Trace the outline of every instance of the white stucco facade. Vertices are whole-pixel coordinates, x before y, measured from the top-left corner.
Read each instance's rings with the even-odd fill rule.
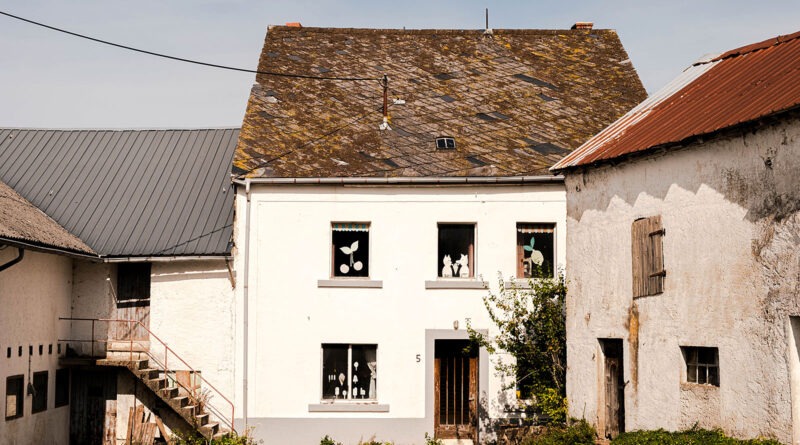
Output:
[[[625,426],[627,430],[664,428],[672,431],[692,427],[721,428],[728,434],[742,437],[771,436],[785,443],[800,443],[798,407],[800,384],[797,343],[800,302],[798,291],[800,223],[796,172],[800,171],[800,123],[795,119],[786,119],[670,152],[566,174],[569,289],[567,304],[568,366],[567,391],[571,415],[603,426],[603,356],[598,339],[623,339]],[[660,215],[666,233],[663,238],[663,255],[666,274],[663,293],[632,299],[631,225],[636,218]],[[719,386],[687,383],[685,361],[680,347],[718,347]]]
[[[247,382],[247,423],[265,443],[314,443],[327,434],[347,444],[374,436],[400,444],[424,442],[424,432],[433,433],[433,343],[439,339],[467,339],[466,320],[470,319],[474,329],[494,332],[482,300],[486,289],[455,287],[479,284],[481,277],[496,290],[498,271],[507,278],[516,274],[516,223],[552,223],[556,225],[555,254],[557,264],[565,264],[565,203],[562,183],[503,186],[436,186],[252,185],[250,192],[249,245],[244,249],[247,237],[247,193],[242,186],[237,194],[236,268],[242,281],[245,255],[249,253],[249,280],[237,286],[237,321],[243,321],[245,299],[248,307],[247,326],[237,323],[237,351],[247,351],[247,373],[237,359],[237,404],[242,403]],[[376,344],[378,373],[377,401],[362,404],[322,403],[322,344]],[[332,278],[331,225],[337,222],[369,223],[369,279]],[[475,279],[437,280],[441,262],[437,257],[438,223],[466,223],[475,225]],[[479,389],[483,420],[506,415],[504,405],[513,401],[513,391],[506,390],[484,350],[478,358]]]
[[[25,444],[34,443],[69,444],[69,406],[55,407],[55,387],[59,356],[58,339],[67,337],[69,326],[55,322],[58,316],[69,316],[72,284],[72,259],[62,256],[26,250],[22,261],[0,272],[0,350],[0,377],[5,401],[8,377],[23,375],[23,408],[21,417],[0,421],[0,444]],[[27,394],[26,388],[34,372],[48,371],[46,410],[32,414],[32,396]],[[17,256],[17,249],[12,246],[0,250],[0,264],[4,264]],[[9,415],[5,402],[2,408],[4,417]]]

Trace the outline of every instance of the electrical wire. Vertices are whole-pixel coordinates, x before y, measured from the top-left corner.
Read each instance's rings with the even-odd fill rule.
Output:
[[[4,11],[0,11],[0,15],[3,15],[18,20],[59,32],[107,45],[145,54],[163,58],[220,69],[264,75],[282,77],[322,80],[341,81],[380,81],[382,78],[352,77],[335,77],[308,75],[304,74],[288,73],[247,69],[205,62],[163,54],[124,45],[89,36],[77,33],[42,23],[11,14]]]

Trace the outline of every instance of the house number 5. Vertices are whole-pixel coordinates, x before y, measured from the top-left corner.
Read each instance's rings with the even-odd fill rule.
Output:
[[[421,354],[417,354],[416,357],[416,361],[417,363],[421,362]]]

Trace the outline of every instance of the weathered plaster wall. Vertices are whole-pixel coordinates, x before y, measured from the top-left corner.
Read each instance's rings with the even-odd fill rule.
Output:
[[[34,252],[28,250],[20,263],[0,272],[0,354],[0,381],[4,401],[7,377],[23,374],[26,387],[33,372],[48,371],[47,410],[32,415],[32,396],[24,395],[24,413],[21,418],[0,421],[0,444],[27,444],[32,443],[65,444],[69,443],[69,406],[55,408],[55,377],[59,357],[57,344],[58,338],[66,338],[69,332],[68,324],[58,322],[58,316],[69,316],[72,282],[72,260],[62,256]],[[0,249],[0,265],[5,263],[17,256],[17,248]],[[4,403],[1,409],[5,418],[6,407]],[[39,344],[43,349],[43,353],[39,354]],[[33,347],[33,354],[29,354],[29,347]],[[23,355],[18,354],[21,346]],[[11,357],[7,356],[10,347]]]
[[[152,263],[150,329],[193,368],[200,370],[203,377],[232,401],[234,389],[233,371],[234,365],[234,295],[231,277],[224,259],[217,260],[158,262]],[[163,356],[157,342],[151,340],[152,353]],[[227,406],[216,394],[212,403],[221,402],[220,407]],[[174,362],[169,367],[175,366],[182,370],[180,363]]]
[[[568,322],[568,394],[571,415],[598,422],[600,338],[624,338],[626,426],[628,430],[647,428],[682,429],[696,424],[721,427],[728,433],[742,437],[773,436],[786,443],[791,440],[792,424],[789,373],[789,316],[800,314],[800,267],[800,225],[797,174],[800,169],[800,125],[795,119],[685,149],[567,176],[567,267],[569,271]],[[666,234],[664,238],[665,290],[659,295],[632,300],[631,251],[631,225],[635,218],[661,214]],[[720,388],[685,384],[685,366],[679,346],[713,346],[719,348]]]
[[[116,307],[113,293],[116,286],[116,265],[108,263],[95,262],[75,261],[73,268],[73,285],[70,317],[96,319],[107,318],[116,318]],[[90,322],[82,321],[74,321],[70,322],[71,330],[71,339],[86,340],[92,338],[92,326]],[[94,339],[108,338],[109,323],[95,323]],[[89,342],[73,342],[69,346],[84,355],[90,355],[92,346]],[[104,344],[96,343],[94,348],[104,348]]]
[[[516,271],[516,222],[556,222],[556,262],[564,265],[564,193],[562,185],[495,187],[412,187],[254,186],[252,191],[249,298],[249,424],[257,426],[256,434],[271,443],[283,440],[274,432],[295,430],[297,443],[317,440],[335,430],[344,435],[335,438],[349,444],[377,433],[379,439],[400,443],[423,442],[424,432],[433,433],[433,347],[426,339],[426,332],[455,332],[465,339],[465,319],[470,318],[475,329],[493,330],[481,298],[487,292],[482,289],[426,289],[425,280],[435,280],[441,264],[437,257],[437,222],[476,223],[476,272],[496,287],[497,271],[511,277]],[[378,403],[390,406],[388,412],[310,412],[309,405],[321,403],[321,347],[323,343],[378,344]],[[318,287],[318,280],[331,278],[331,222],[370,222],[370,279],[382,281],[382,289]],[[505,415],[502,405],[513,399],[490,364],[482,361],[481,400],[492,417]],[[237,199],[237,270],[243,273],[244,219],[244,194],[240,192]],[[237,387],[237,404],[243,392]],[[452,329],[457,319],[459,331]],[[346,429],[341,425],[361,425]]]

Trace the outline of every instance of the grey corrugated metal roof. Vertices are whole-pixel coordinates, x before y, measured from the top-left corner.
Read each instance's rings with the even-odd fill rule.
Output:
[[[90,246],[102,256],[228,255],[233,221],[233,192],[230,180],[230,168],[240,129],[154,130],[61,130],[0,128],[0,179]]]

